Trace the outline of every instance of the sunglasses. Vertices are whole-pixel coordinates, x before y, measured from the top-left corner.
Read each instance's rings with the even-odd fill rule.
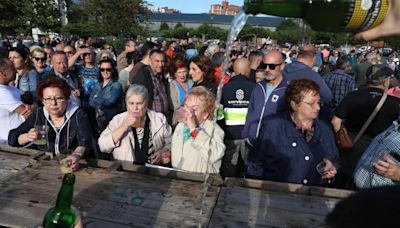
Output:
[[[108,72],[112,72],[112,68],[100,68],[101,73],[102,72],[107,71]]]
[[[35,60],[38,61],[40,60],[45,61],[48,59],[44,57],[43,58],[35,57],[34,57]]]
[[[260,66],[260,68],[265,69],[268,67],[270,70],[275,70],[276,67],[281,65],[283,63],[275,64],[271,64],[261,63]]]

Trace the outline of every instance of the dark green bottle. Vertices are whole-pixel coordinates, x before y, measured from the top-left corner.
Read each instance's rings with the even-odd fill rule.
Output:
[[[324,31],[337,32],[341,31],[350,32],[355,32],[365,30],[379,25],[383,20],[388,10],[388,0],[244,0],[243,10],[248,14],[259,14],[259,13],[284,17],[288,17],[303,18],[315,31]]]
[[[60,190],[57,197],[56,205],[48,210],[45,216],[43,223],[44,228],[71,228],[75,226],[78,222],[80,218],[79,213],[72,205],[73,193],[73,188],[75,181],[75,174],[69,173],[64,175],[63,182]]]

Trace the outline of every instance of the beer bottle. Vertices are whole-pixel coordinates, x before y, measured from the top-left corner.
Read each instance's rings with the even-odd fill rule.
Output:
[[[73,197],[73,188],[75,181],[75,175],[71,173],[64,174],[64,176],[62,185],[57,197],[56,205],[48,210],[44,218],[43,225],[44,228],[71,228],[75,226],[79,222],[80,218],[79,213],[76,208],[71,205]]]
[[[317,31],[336,32],[357,32],[372,28],[380,24],[383,20],[388,10],[388,0],[244,0],[243,10],[248,14],[259,14],[259,13],[284,17],[302,18],[309,24],[311,28]]]

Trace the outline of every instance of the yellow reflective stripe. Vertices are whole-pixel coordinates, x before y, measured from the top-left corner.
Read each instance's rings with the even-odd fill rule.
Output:
[[[345,29],[352,30],[356,30],[362,25],[366,18],[368,14],[368,10],[363,10],[361,7],[361,1],[363,0],[356,0],[353,13],[349,22],[346,26]]]
[[[389,7],[388,2],[387,0],[382,0],[381,3],[381,5],[379,13],[375,21],[371,26],[371,28],[375,27],[381,23],[384,19],[387,13]]]
[[[226,120],[245,120],[247,115],[247,111],[246,113],[224,113],[224,116]]]

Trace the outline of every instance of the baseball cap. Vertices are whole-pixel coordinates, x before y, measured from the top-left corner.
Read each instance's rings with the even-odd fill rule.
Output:
[[[367,80],[371,82],[378,82],[382,81],[388,77],[393,77],[394,75],[394,71],[386,65],[380,64],[375,64],[377,65],[372,65],[367,69],[366,76],[367,76]]]

